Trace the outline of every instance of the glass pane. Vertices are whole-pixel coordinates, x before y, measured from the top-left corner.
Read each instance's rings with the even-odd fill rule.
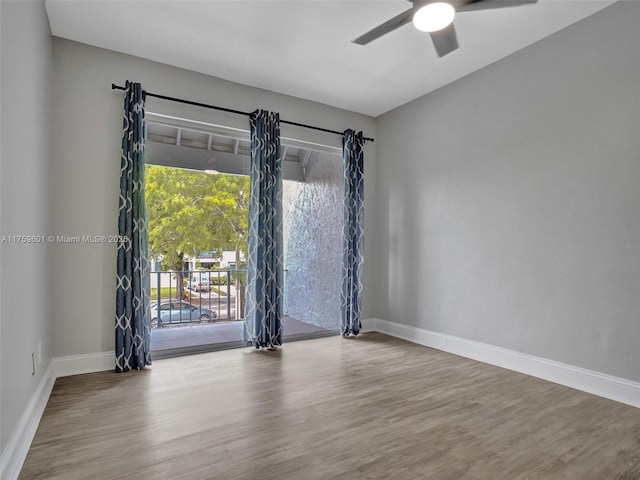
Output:
[[[284,248],[285,282],[284,312],[285,318],[284,330],[285,338],[303,335],[317,335],[339,331],[340,320],[342,239],[342,159],[340,155],[312,153],[305,168],[305,182],[285,181],[283,186]]]

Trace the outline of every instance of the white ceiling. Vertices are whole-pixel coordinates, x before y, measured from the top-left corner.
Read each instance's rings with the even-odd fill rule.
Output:
[[[228,0],[224,1],[158,0],[45,0],[53,35],[203,73],[240,83],[318,102],[372,116],[377,116],[481,68],[594,13],[617,0],[541,0],[535,5],[458,14],[455,21],[460,48],[447,56],[438,59],[427,34],[417,31],[410,23],[366,46],[354,45],[351,40],[410,7],[406,0],[278,0]],[[175,92],[156,92],[171,95]]]

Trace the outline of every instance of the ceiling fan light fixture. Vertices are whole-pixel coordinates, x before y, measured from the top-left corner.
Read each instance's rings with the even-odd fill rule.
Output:
[[[413,15],[413,24],[418,30],[426,32],[435,32],[443,29],[452,23],[455,16],[455,10],[453,6],[448,3],[442,2],[434,2],[423,6]]]

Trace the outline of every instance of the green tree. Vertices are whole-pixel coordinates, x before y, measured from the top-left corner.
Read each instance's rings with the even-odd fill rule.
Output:
[[[229,250],[234,249],[238,260],[241,251],[246,253],[247,243],[249,197],[249,177],[220,174],[211,175],[196,171],[148,165],[145,174],[145,195],[149,225],[150,257],[162,256],[164,265],[181,273],[186,255],[194,256],[201,252]],[[177,291],[182,292],[182,275],[179,274]]]

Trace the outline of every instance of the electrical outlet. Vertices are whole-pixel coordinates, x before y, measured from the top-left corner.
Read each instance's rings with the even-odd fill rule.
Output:
[[[35,375],[36,373],[36,365],[35,356],[35,352],[32,352],[32,375]]]

